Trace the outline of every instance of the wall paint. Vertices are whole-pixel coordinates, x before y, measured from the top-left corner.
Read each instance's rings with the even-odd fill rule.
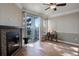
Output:
[[[58,36],[60,40],[61,38],[61,40],[73,43],[75,43],[79,44],[79,12],[71,14],[58,17],[53,18],[48,20],[48,30],[51,31],[54,29],[55,30],[58,32]]]
[[[62,32],[67,33],[79,33],[79,12],[76,13],[67,15],[66,15],[58,17],[53,18],[48,20],[48,29],[53,30],[54,28],[57,32],[61,32],[64,33]]]
[[[16,26],[21,27],[22,25],[22,12],[14,3],[10,4],[12,3],[0,3],[0,25],[5,25],[12,26]]]

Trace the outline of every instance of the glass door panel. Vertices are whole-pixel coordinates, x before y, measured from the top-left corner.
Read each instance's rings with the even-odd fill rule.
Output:
[[[29,38],[28,41],[30,43],[34,42],[38,40],[39,40],[39,34],[40,22],[40,17],[36,16],[27,16],[26,21],[26,28],[27,38]]]

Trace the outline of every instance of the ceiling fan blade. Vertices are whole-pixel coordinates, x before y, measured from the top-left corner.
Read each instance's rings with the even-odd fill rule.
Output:
[[[49,7],[44,10],[46,10],[50,9],[50,7]]]
[[[60,4],[56,4],[56,6],[66,6],[66,3],[62,3]]]

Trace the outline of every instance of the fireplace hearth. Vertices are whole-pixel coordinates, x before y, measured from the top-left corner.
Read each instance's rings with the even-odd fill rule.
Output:
[[[22,34],[21,36],[22,32],[22,29],[17,27],[9,26],[0,26],[0,55],[3,56],[11,56],[11,55],[15,53],[13,52],[15,52],[22,47]]]

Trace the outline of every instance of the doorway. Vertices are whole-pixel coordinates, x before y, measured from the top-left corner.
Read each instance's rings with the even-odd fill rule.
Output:
[[[28,38],[28,43],[33,43],[39,40],[40,34],[39,36],[40,32],[40,17],[38,16],[27,16],[26,19],[26,35]]]

